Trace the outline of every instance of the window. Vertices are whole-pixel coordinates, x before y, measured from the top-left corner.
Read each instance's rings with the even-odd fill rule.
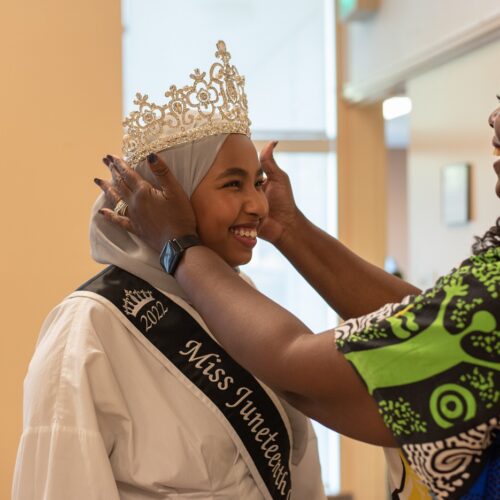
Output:
[[[280,139],[276,155],[277,162],[290,174],[298,207],[315,223],[332,234],[336,234],[336,162],[335,147],[336,121],[334,77],[334,0],[200,0],[122,0],[124,32],[124,115],[131,110],[136,91],[148,94],[153,101],[163,102],[163,94],[171,84],[185,85],[194,67],[207,70],[214,61],[215,45],[218,39],[224,40],[240,73],[245,76],[253,138],[258,150],[269,140]],[[252,277],[261,291],[294,313],[315,332],[323,331],[336,325],[336,318],[324,302],[275,249],[262,240],[257,246],[251,263],[242,269]],[[324,481],[328,493],[337,493],[339,489],[338,435],[316,424]]]

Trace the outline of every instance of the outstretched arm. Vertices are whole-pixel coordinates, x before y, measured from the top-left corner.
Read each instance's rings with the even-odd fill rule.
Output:
[[[274,389],[282,393],[299,410],[341,433],[369,443],[390,446],[396,444],[378,412],[376,404],[351,366],[340,352],[336,350],[332,332],[315,335],[293,315],[245,283],[217,254],[204,246],[194,246],[186,251],[175,276],[210,329],[230,355],[251,372]],[[128,214],[122,217],[105,208],[102,212],[105,217],[141,237],[157,250],[161,249],[166,240],[195,232],[195,222],[188,199],[166,166],[159,159],[151,166],[163,189],[155,189],[121,161],[116,160],[112,170],[114,177],[119,177],[119,194],[108,182],[98,181],[114,205],[121,196],[128,204]]]
[[[176,278],[227,352],[257,377],[274,389],[282,393],[289,402],[302,412],[340,433],[369,443],[390,446],[394,445],[394,441],[378,412],[377,406],[354,370],[341,353],[336,349],[333,331],[314,335],[306,326],[290,313],[245,283],[213,252],[205,247],[199,246],[188,249],[176,273]]]
[[[398,302],[407,295],[420,293],[419,289],[373,265],[355,254],[339,241],[317,227],[302,214],[295,204],[291,187],[287,174],[278,167],[273,156],[274,143],[269,143],[261,153],[261,164],[268,178],[265,189],[269,201],[270,211],[269,217],[262,229],[262,236],[273,243],[325,300],[344,319],[360,316],[373,311],[390,302]]]

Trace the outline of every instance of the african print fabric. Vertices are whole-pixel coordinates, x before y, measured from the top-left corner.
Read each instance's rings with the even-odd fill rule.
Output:
[[[384,421],[399,443],[409,464],[437,498],[500,498],[500,493],[495,485],[498,481],[498,442],[500,406],[500,248],[496,247],[471,257],[447,275],[439,279],[434,287],[417,296],[407,297],[401,304],[390,304],[367,316],[348,321],[337,329],[336,339],[338,347],[352,364],[377,402]]]

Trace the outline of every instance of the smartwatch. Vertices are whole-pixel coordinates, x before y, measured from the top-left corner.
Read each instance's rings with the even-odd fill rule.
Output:
[[[184,254],[185,250],[193,246],[200,245],[201,241],[197,235],[192,234],[170,240],[165,245],[160,256],[160,263],[163,269],[169,274],[173,276]]]

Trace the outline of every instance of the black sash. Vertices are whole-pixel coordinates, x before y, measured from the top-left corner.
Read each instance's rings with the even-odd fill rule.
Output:
[[[290,444],[286,428],[279,412],[269,396],[252,375],[233,360],[184,309],[143,280],[115,266],[110,266],[83,285],[77,290],[97,293],[113,303],[136,328],[186,377],[212,401],[224,416],[237,434],[253,461],[272,498],[277,500],[290,498],[291,480],[289,468]]]

